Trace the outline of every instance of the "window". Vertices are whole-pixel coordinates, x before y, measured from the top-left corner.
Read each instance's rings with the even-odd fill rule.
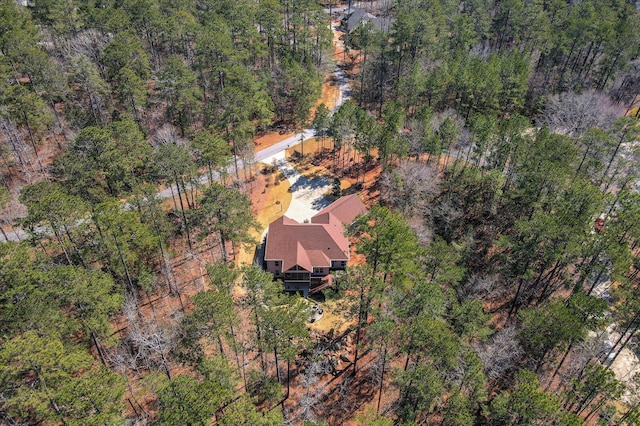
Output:
[[[346,261],[342,261],[341,264],[342,267],[345,267],[347,262]]]
[[[309,273],[293,272],[288,272],[284,274],[286,280],[303,281],[308,281],[309,279]]]
[[[280,262],[278,261],[276,261],[274,262],[275,266],[280,266]]]
[[[324,268],[318,267],[314,267],[313,269],[313,273],[316,274],[320,274],[324,272]]]

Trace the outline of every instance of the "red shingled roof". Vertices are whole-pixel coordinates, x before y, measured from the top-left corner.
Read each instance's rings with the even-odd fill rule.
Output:
[[[367,210],[365,206],[360,199],[357,194],[354,194],[342,197],[316,214],[310,221],[314,223],[329,223],[328,217],[328,213],[330,213],[343,224],[350,224],[355,218],[357,216],[366,212]]]
[[[314,267],[331,267],[331,261],[347,261],[349,257],[349,244],[344,232],[344,223],[351,223],[357,215],[366,212],[366,208],[355,194],[338,200],[314,216],[311,223],[299,223],[285,216],[281,217],[270,224],[265,249],[265,260],[282,260],[282,272],[287,271],[297,265],[312,273]]]

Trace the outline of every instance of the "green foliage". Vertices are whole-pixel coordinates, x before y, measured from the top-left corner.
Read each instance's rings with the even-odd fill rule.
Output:
[[[465,268],[458,265],[462,262],[463,253],[463,247],[455,243],[448,244],[445,240],[438,236],[426,248],[424,267],[431,281],[438,283],[446,283],[454,285],[458,283],[463,277],[465,273]]]
[[[471,410],[471,403],[470,399],[461,393],[457,393],[448,397],[446,403],[447,404],[446,411],[443,417],[443,425],[450,426],[470,426],[474,424],[474,419]]]
[[[272,305],[262,310],[260,314],[264,332],[264,338],[266,343],[270,347],[287,361],[293,361],[296,357],[309,343],[309,331],[306,326],[308,315],[308,306],[306,302],[297,296],[288,296],[277,302],[281,304],[277,306]]]
[[[243,395],[227,407],[221,419],[216,423],[225,426],[247,425],[266,426],[279,426],[284,424],[284,420],[281,411],[276,409],[267,411],[263,413],[258,411],[253,403],[244,395]]]
[[[124,398],[126,378],[113,372],[106,367],[102,366],[93,368],[85,372],[83,376],[73,378],[63,385],[56,403],[60,405],[65,424],[76,425],[94,425],[115,424],[123,422],[122,413],[125,407]]]
[[[392,420],[387,418],[380,414],[375,412],[372,408],[367,408],[364,414],[358,414],[355,418],[356,424],[359,426],[391,426],[394,424]]]
[[[200,239],[206,238],[212,233],[216,233],[220,240],[223,260],[228,261],[226,243],[231,242],[237,245],[257,244],[250,230],[259,230],[259,225],[252,215],[252,204],[248,197],[239,191],[227,188],[217,183],[212,183],[204,191],[204,195],[197,210],[193,212],[194,221],[199,230]]]
[[[387,208],[376,205],[365,215],[356,220],[353,226],[353,233],[359,240],[356,246],[356,251],[366,257],[368,262],[372,267],[374,273],[383,272],[385,281],[389,278],[394,283],[398,285],[405,284],[405,277],[410,276],[415,266],[414,260],[419,254],[419,248],[415,237],[404,218],[400,214],[389,211]]]
[[[36,267],[39,263],[34,257],[34,252],[27,244],[3,243],[0,247],[1,258],[0,267],[1,286],[0,297],[0,303],[2,315],[1,329],[10,337],[33,328],[56,335],[61,332],[65,334],[74,332],[78,324],[71,325],[64,321],[64,316],[62,312],[49,302],[45,296],[48,292],[46,285],[47,275],[41,267]],[[53,332],[58,325],[60,331]]]
[[[57,174],[65,180],[65,187],[70,194],[77,195],[94,204],[104,201],[108,197],[119,197],[129,195],[136,186],[146,178],[149,168],[151,153],[151,147],[145,140],[137,125],[129,120],[115,122],[105,127],[92,126],[84,128],[68,147],[64,155],[57,160],[56,164]]]
[[[112,332],[112,327],[109,321],[112,315],[119,311],[123,303],[122,293],[110,276],[98,270],[94,271],[68,266],[52,269],[48,286],[53,287],[52,296],[56,298],[61,308],[65,309],[69,318],[79,322],[86,343],[94,336],[109,337]]]
[[[196,425],[208,425],[215,413],[223,404],[231,399],[233,390],[223,385],[215,379],[198,380],[184,375],[179,375],[169,381],[167,385],[158,392],[158,399],[161,410],[159,417],[158,424],[171,425],[181,423]]]
[[[217,342],[221,356],[225,354],[222,337],[226,337],[232,343],[233,336],[230,330],[239,319],[234,309],[233,300],[230,293],[218,290],[211,290],[198,293],[193,297],[194,308],[193,312],[184,319],[185,329],[185,337],[190,345],[186,350],[190,352],[191,348],[203,344],[200,339],[205,338],[209,343]],[[200,351],[196,350],[195,352],[203,352],[202,348]]]
[[[107,75],[110,80],[118,82],[123,72],[130,71],[142,82],[148,78],[150,74],[150,66],[148,56],[138,38],[133,34],[129,32],[120,32],[110,44],[106,46],[102,58],[102,62],[107,69]]]
[[[569,411],[580,414],[590,406],[598,410],[598,403],[594,403],[598,397],[603,398],[603,401],[619,398],[625,388],[623,384],[617,380],[613,371],[599,364],[588,364],[578,377],[572,379],[567,389],[566,394],[565,405]]]
[[[138,108],[146,103],[147,93],[146,82],[150,75],[150,65],[148,55],[137,37],[131,32],[119,32],[111,43],[105,47],[101,60],[106,69],[107,78],[113,83],[116,96],[122,108],[129,112],[138,120]]]
[[[491,419],[495,422],[508,425],[517,424],[521,424],[528,425],[553,422],[559,416],[561,408],[560,402],[558,398],[539,389],[540,385],[534,373],[526,370],[523,370],[518,373],[513,391],[503,391],[492,400],[491,407]]]
[[[566,303],[560,299],[553,300],[547,305],[526,309],[520,313],[522,324],[519,336],[523,345],[527,350],[528,354],[536,361],[536,368],[540,367],[548,353],[560,345],[562,346],[585,338],[587,331],[594,330],[603,323],[605,309],[607,305],[605,301],[594,297],[576,293]]]
[[[249,371],[247,380],[248,392],[252,397],[256,403],[262,403],[267,402],[271,405],[274,405],[282,400],[283,394],[281,387],[277,380],[274,378],[267,376],[263,373],[255,371]]]
[[[283,61],[282,66],[274,77],[273,81],[275,92],[271,95],[276,109],[276,114],[284,121],[293,123],[297,126],[302,126],[306,124],[309,118],[310,110],[320,93],[321,87],[321,81],[318,74],[310,66],[306,67],[302,64],[292,58],[287,58]]]
[[[95,240],[99,243],[96,249],[96,253],[102,261],[106,262],[109,270],[113,277],[125,285],[131,294],[135,294],[136,289],[150,289],[152,278],[149,267],[151,250],[158,245],[156,237],[146,223],[141,223],[139,212],[126,210],[117,200],[109,199],[95,206],[91,219],[92,230]]]
[[[427,363],[419,363],[413,369],[397,372],[396,379],[402,395],[399,415],[402,420],[414,420],[423,412],[430,412],[434,404],[444,391],[444,385],[436,367]]]
[[[454,303],[449,314],[451,324],[453,329],[458,335],[473,338],[483,338],[489,336],[492,332],[487,326],[491,315],[485,313],[483,309],[483,304],[481,300],[472,300],[470,301],[464,301],[460,303]]]
[[[73,235],[77,235],[77,230],[89,211],[89,207],[85,201],[79,197],[67,194],[61,184],[48,181],[43,181],[23,187],[19,199],[27,208],[27,217],[22,221],[23,225],[34,238],[43,239],[53,234],[58,244],[58,248],[63,250],[67,256],[68,261],[72,263],[67,250],[75,246]],[[75,261],[80,262],[81,258]]]
[[[19,125],[26,127],[28,131],[37,133],[41,132],[53,123],[53,117],[41,96],[29,90],[24,86],[19,85],[11,85],[5,89],[0,97],[0,103],[8,106],[8,108],[2,112],[13,119]]]
[[[332,188],[331,192],[333,196],[338,197],[341,195],[342,191],[340,178],[335,177],[333,181]]]
[[[180,186],[184,188],[184,181],[190,179],[196,172],[195,166],[191,155],[187,148],[172,141],[169,141],[157,147],[154,155],[155,169],[155,173],[160,179],[175,183],[176,186]]]
[[[316,109],[315,114],[313,120],[313,125],[316,131],[316,134],[320,134],[323,138],[329,126],[330,120],[330,111],[324,103],[321,103]]]
[[[240,271],[233,267],[235,266],[223,261],[219,261],[206,267],[208,276],[211,282],[211,285],[219,291],[231,294],[232,289],[240,275]]]
[[[156,89],[159,92],[161,99],[168,103],[167,116],[169,120],[181,129],[183,136],[186,129],[191,125],[194,120],[194,114],[198,100],[198,91],[195,86],[196,76],[179,57],[168,57],[163,68],[158,74],[158,78]]]
[[[0,303],[1,311],[0,329],[9,336],[30,330],[36,330],[43,335],[58,338],[65,342],[75,340],[80,336],[86,343],[91,342],[93,337],[107,337],[112,333],[109,317],[120,309],[123,299],[116,285],[108,275],[100,271],[92,271],[74,266],[52,266],[47,259],[35,258],[33,251],[23,244],[17,245],[12,243],[0,245],[0,276],[2,280]]]
[[[101,424],[122,421],[121,414],[124,407],[122,398],[125,390],[124,378],[104,368],[90,368],[93,360],[86,351],[71,346],[67,348],[57,338],[50,336],[42,337],[35,331],[28,331],[4,342],[0,354],[0,387],[9,390],[5,393],[6,413],[14,422],[56,422],[63,421],[69,424]]]
[[[206,131],[202,131],[195,134],[193,138],[190,142],[190,146],[195,155],[199,167],[207,167],[209,171],[209,181],[213,182],[213,171],[217,171],[225,169],[231,157],[231,150],[228,144],[220,135]]]
[[[70,83],[78,86],[78,98],[83,97],[79,105],[70,105],[71,109],[78,112],[79,116],[76,122],[81,127],[88,125],[98,125],[103,123],[104,119],[103,115],[109,93],[109,88],[107,84],[99,73],[98,66],[85,55],[80,55],[72,60],[69,76]],[[71,118],[71,114],[66,115]]]

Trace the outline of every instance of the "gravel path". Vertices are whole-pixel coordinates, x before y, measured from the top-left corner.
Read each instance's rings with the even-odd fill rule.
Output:
[[[326,193],[330,184],[324,179],[311,179],[301,176],[288,162],[285,157],[285,150],[290,147],[315,136],[314,129],[306,129],[301,132],[262,150],[255,152],[254,161],[259,162],[271,163],[275,157],[278,166],[283,172],[289,181],[293,192],[293,198],[290,206],[286,213],[287,216],[300,222],[313,216],[318,211],[328,204],[320,194]],[[351,95],[349,83],[343,72],[336,66],[333,71],[337,79],[339,90],[335,105],[334,111]],[[9,241],[18,241],[28,238],[28,234],[20,228],[5,232]],[[167,188],[157,193],[160,198],[172,198],[172,189],[175,194],[176,188]],[[236,172],[233,164],[228,167],[228,173],[232,175]],[[208,182],[208,177],[203,175],[198,179],[203,184]],[[237,163],[240,170],[243,166],[242,160]],[[5,241],[4,235],[0,234],[0,241]],[[36,229],[41,232],[47,232],[44,228]],[[337,41],[338,45],[342,45],[343,41]]]

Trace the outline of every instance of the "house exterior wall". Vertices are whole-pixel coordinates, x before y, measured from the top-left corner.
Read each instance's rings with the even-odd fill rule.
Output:
[[[282,263],[281,261],[273,260],[269,260],[265,262],[266,264],[266,269],[276,277],[280,277],[282,272]]]
[[[345,269],[347,262],[347,260],[332,260],[331,263],[331,269]]]
[[[284,280],[287,281],[302,281],[309,282],[310,280],[310,273],[305,271],[286,271],[284,274]]]
[[[303,297],[308,297],[309,293],[309,283],[293,282],[284,282],[285,291],[288,292],[302,292]]]
[[[325,276],[330,273],[329,267],[313,267],[313,271],[312,276]]]

